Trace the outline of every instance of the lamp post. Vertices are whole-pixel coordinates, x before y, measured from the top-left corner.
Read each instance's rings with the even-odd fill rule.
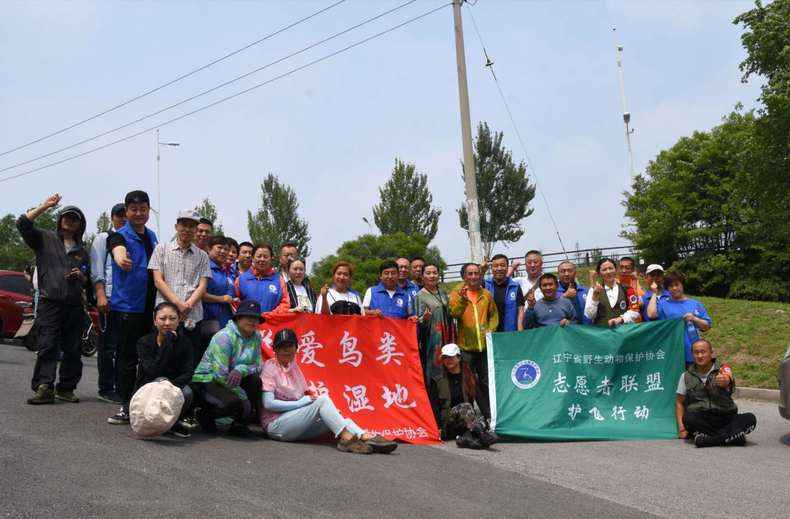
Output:
[[[373,235],[374,234],[372,226],[367,218],[363,216],[362,219],[368,226],[370,230],[371,235]]]
[[[163,146],[178,147],[181,143],[173,142],[161,142],[160,137],[159,128],[156,131],[156,184],[157,208],[155,212],[156,216],[157,236],[160,236],[161,193],[160,188],[160,147]]]

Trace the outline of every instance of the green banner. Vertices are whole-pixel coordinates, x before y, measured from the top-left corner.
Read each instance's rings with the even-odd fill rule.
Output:
[[[493,428],[502,436],[546,440],[671,439],[677,436],[675,416],[675,392],[679,378],[684,369],[684,322],[679,319],[620,326],[613,329],[591,326],[545,327],[526,331],[490,334],[488,340],[489,382]]]

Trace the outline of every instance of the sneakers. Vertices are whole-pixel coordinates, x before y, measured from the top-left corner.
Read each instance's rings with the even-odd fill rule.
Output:
[[[54,396],[57,400],[59,400],[70,403],[79,403],[79,398],[75,396],[73,391],[56,389]]]
[[[338,439],[337,445],[337,449],[342,452],[347,452],[359,454],[369,454],[373,453],[373,447],[355,435],[348,440]]]
[[[746,446],[746,437],[747,432],[741,432],[736,434],[725,439],[724,442],[725,445],[734,446]]]
[[[181,426],[189,431],[194,431],[199,427],[199,423],[195,418],[191,417],[185,417],[177,421]]]
[[[166,434],[168,434],[180,438],[190,438],[191,434],[190,430],[183,426],[181,422],[177,421],[173,426]]]
[[[713,436],[702,433],[697,433],[694,437],[694,443],[696,447],[706,447],[719,446],[723,443]]]
[[[128,411],[123,408],[121,408],[119,412],[112,416],[107,419],[107,423],[115,425],[128,425],[130,422]]]
[[[397,443],[393,441],[387,440],[382,436],[377,434],[371,438],[364,441],[368,445],[372,448],[374,453],[389,454],[397,448]]]
[[[41,384],[36,388],[35,395],[27,400],[28,404],[32,405],[53,404],[54,402],[54,393],[49,384]]]
[[[122,404],[123,400],[117,392],[113,391],[109,391],[105,392],[98,392],[97,399],[104,402],[114,404]]]

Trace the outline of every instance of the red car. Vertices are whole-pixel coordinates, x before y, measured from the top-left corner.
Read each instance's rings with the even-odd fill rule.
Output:
[[[33,312],[32,286],[23,273],[12,271],[0,270],[0,337],[14,337],[19,332],[26,334],[32,322]]]

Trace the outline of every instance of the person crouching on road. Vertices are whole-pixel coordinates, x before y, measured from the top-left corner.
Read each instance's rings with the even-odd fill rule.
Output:
[[[263,321],[260,304],[253,300],[245,300],[240,303],[232,321],[213,336],[192,378],[192,385],[201,408],[197,416],[203,431],[211,433],[217,433],[215,419],[228,417],[234,419],[229,432],[241,436],[251,435],[247,425],[257,420],[261,398],[261,336],[257,328]]]
[[[715,359],[712,345],[706,340],[700,338],[692,346],[694,364],[681,375],[676,392],[676,418],[678,426],[678,437],[682,439],[693,437],[696,447],[736,445],[746,445],[746,435],[753,431],[756,426],[756,417],[751,413],[738,414],[738,409],[731,396],[735,388],[735,382],[729,366],[719,364]]]
[[[476,449],[485,449],[497,441],[496,435],[490,431],[482,414],[473,407],[478,387],[475,375],[461,356],[461,351],[457,344],[451,343],[443,346],[441,350],[442,372],[431,379],[429,395],[437,424],[439,426],[442,440],[455,439],[458,447]]]
[[[316,395],[308,391],[306,381],[295,359],[298,339],[294,331],[286,328],[277,332],[274,338],[274,349],[275,357],[264,364],[262,373],[263,405],[261,416],[261,425],[271,439],[281,441],[294,441],[311,439],[331,431],[337,439],[337,448],[342,451],[362,454],[379,453],[389,453],[396,449],[397,443],[366,432],[349,419],[343,418],[327,394]]]
[[[79,337],[83,320],[82,291],[88,286],[90,271],[89,253],[84,249],[83,239],[86,223],[84,215],[76,206],[65,206],[58,215],[56,231],[40,230],[33,223],[37,217],[60,202],[61,196],[55,193],[39,205],[18,218],[16,225],[25,243],[35,252],[40,294],[40,300],[37,306],[38,349],[31,385],[35,395],[27,400],[29,405],[50,404],[56,399],[72,403],[80,401],[73,393],[82,375],[82,363]],[[59,383],[55,385],[60,352]]]
[[[165,378],[182,391],[184,402],[180,418],[185,416],[191,407],[193,393],[189,385],[193,374],[192,353],[192,344],[186,336],[177,332],[179,321],[179,310],[172,302],[162,302],[155,307],[153,319],[155,330],[139,339],[137,343],[138,363],[138,369],[135,387],[135,392],[146,384]],[[184,426],[179,419],[170,430],[171,434],[184,438],[191,436],[189,429]]]

